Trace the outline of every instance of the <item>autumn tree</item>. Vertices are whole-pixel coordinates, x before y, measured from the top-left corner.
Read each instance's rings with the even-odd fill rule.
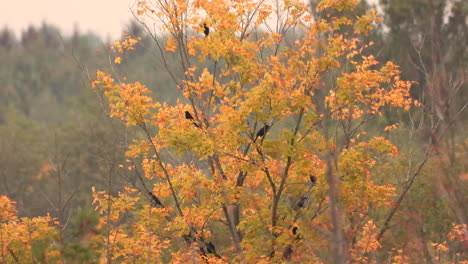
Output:
[[[224,0],[166,1],[138,1],[135,12],[143,26],[151,33],[165,65],[182,97],[174,104],[153,101],[149,88],[139,82],[126,82],[126,78],[99,71],[92,85],[102,91],[109,103],[109,114],[131,127],[139,128],[142,134],[128,145],[127,163],[119,166],[133,173],[134,177],[129,186],[116,195],[93,189],[94,203],[101,216],[97,238],[105,244],[100,262],[169,263],[341,263],[350,262],[363,263],[380,262],[376,255],[381,249],[381,239],[389,224],[382,216],[392,211],[397,189],[380,175],[387,172],[393,158],[398,155],[398,149],[384,137],[367,135],[362,126],[379,118],[383,110],[407,111],[413,103],[408,92],[412,83],[401,79],[398,66],[390,62],[379,63],[373,56],[365,55],[365,50],[373,44],[361,41],[380,19],[373,8],[357,16],[347,11],[356,7],[356,1],[324,0],[317,5],[318,11],[313,12],[301,1],[228,1]],[[132,50],[139,40],[128,36],[113,45],[115,64],[121,63],[124,53]],[[397,254],[391,253],[396,263],[404,263],[405,256],[395,248]],[[396,128],[399,124],[391,124],[385,131]]]
[[[5,196],[0,195],[0,263],[57,263],[60,253],[59,249],[54,241],[58,236],[58,231],[55,227],[57,223],[53,218],[48,215],[44,217],[27,218],[25,217],[19,218],[17,214],[15,203]]]

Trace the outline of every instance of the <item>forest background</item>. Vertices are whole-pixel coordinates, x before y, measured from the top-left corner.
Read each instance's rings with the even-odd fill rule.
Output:
[[[139,40],[132,50],[125,54],[121,63],[116,64],[114,51],[108,48],[115,43],[104,42],[98,35],[76,31],[70,36],[63,36],[57,27],[48,24],[32,25],[18,37],[5,26],[0,32],[0,193],[15,202],[18,216],[32,218],[49,214],[56,219],[60,236],[61,252],[72,259],[78,256],[85,262],[91,260],[100,250],[88,246],[85,241],[96,231],[100,217],[93,204],[92,187],[116,195],[127,186],[138,189],[150,204],[149,188],[141,184],[133,172],[120,165],[129,163],[125,153],[132,138],[141,137],[141,131],[128,127],[121,121],[109,118],[107,104],[99,92],[90,87],[98,69],[145,84],[150,89],[157,87],[152,99],[172,105],[176,104],[183,96],[166,68],[177,67],[171,60],[165,65],[155,39],[165,44],[164,36],[150,35],[140,23],[132,20],[125,31],[127,35]],[[467,1],[419,0],[410,1],[382,0],[380,4],[383,20],[364,38],[375,43],[366,50],[382,62],[391,61],[400,66],[402,80],[412,80],[411,97],[423,105],[419,108],[413,108],[408,112],[386,109],[379,120],[363,126],[368,136],[379,136],[385,128],[397,123],[399,127],[387,132],[386,137],[399,148],[399,159],[379,177],[392,181],[398,194],[405,193],[389,224],[389,237],[380,245],[389,253],[395,248],[403,250],[401,254],[414,261],[423,260],[428,263],[461,263],[467,257],[462,254],[468,248],[466,224],[468,196],[468,139],[467,108],[468,96],[468,5]],[[363,1],[355,10],[349,11],[356,15],[364,14],[370,7]],[[456,244],[446,236],[457,229],[462,238]],[[43,254],[34,252],[30,255],[40,260]],[[294,36],[285,35],[285,42],[293,41]],[[145,179],[146,186],[151,186],[151,180]],[[312,10],[318,4],[311,1]],[[375,260],[384,256],[372,256]],[[382,224],[386,218],[381,215]]]

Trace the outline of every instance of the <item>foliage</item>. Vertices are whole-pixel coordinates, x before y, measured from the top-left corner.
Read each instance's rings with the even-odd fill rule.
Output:
[[[18,42],[7,28],[0,32],[0,55],[5,63],[0,68],[0,159],[0,191],[18,202],[18,213],[13,202],[0,195],[0,228],[1,262],[12,263],[352,263],[466,263],[467,236],[466,215],[466,139],[463,128],[466,83],[461,81],[467,60],[463,49],[466,14],[464,1],[383,1],[388,31],[373,32],[381,20],[373,9],[366,10],[355,1],[330,0],[312,1],[308,7],[300,1],[152,1],[138,1],[135,10],[142,26],[132,22],[127,33],[110,48],[110,60],[99,39],[91,34],[83,35],[76,31],[70,38],[62,37],[57,29],[44,23],[41,28],[29,27]],[[98,68],[93,92],[81,81]],[[87,203],[91,184],[94,208],[79,206]],[[403,72],[392,62],[377,62],[382,58],[391,58],[402,65]],[[450,6],[452,10],[444,23],[443,14]],[[117,121],[110,121],[101,113],[102,109]],[[421,130],[414,130],[416,118],[420,120]],[[38,217],[45,211],[50,211],[52,216]],[[431,31],[431,37],[418,38]],[[160,27],[162,34],[151,30]]]
[[[370,119],[378,117],[384,107],[408,110],[412,103],[408,93],[412,83],[400,80],[398,67],[390,62],[382,66],[371,56],[363,55],[363,50],[370,45],[361,41],[358,36],[366,33],[379,18],[372,10],[359,16],[331,15],[324,19],[315,21],[309,10],[300,2],[285,1],[275,5],[263,0],[259,3],[218,1],[214,3],[201,1],[192,3],[153,1],[139,1],[138,14],[158,17],[168,34],[162,54],[179,53],[184,76],[177,84],[186,99],[173,105],[154,103],[148,95],[148,89],[140,83],[116,82],[109,74],[99,71],[93,85],[103,90],[110,103],[111,114],[127,125],[140,127],[146,138],[136,142],[127,153],[130,164],[128,168],[154,182],[150,192],[157,218],[152,215],[155,226],[144,225],[158,251],[147,245],[150,254],[140,261],[198,262],[332,262],[341,263],[348,259],[369,264],[369,254],[378,252],[381,246],[376,210],[391,210],[395,189],[390,182],[375,183],[376,164],[384,164],[398,153],[397,148],[384,138],[361,136],[360,126]],[[103,217],[108,217],[101,228],[109,230],[108,236],[119,238],[106,246],[118,250],[107,254],[107,260],[136,259],[129,254],[126,246],[144,243],[129,223],[142,221],[139,212],[151,210],[147,205],[135,212],[137,201],[133,189],[116,197],[95,191],[95,202]],[[322,1],[318,6],[319,10],[341,11],[355,7],[354,1]],[[288,44],[284,36],[291,30],[301,32],[301,37]],[[339,33],[350,25],[355,29],[351,34]],[[267,26],[270,19],[276,19],[276,30]],[[135,158],[143,158],[141,166],[135,166]],[[314,95],[319,91],[326,95],[320,100]],[[202,24],[211,30],[201,36],[203,29]],[[338,250],[333,258],[329,250]]]
[[[1,254],[0,258],[3,263],[31,263],[38,262],[42,263],[51,262],[55,262],[60,254],[57,247],[52,242],[57,238],[58,232],[55,227],[58,223],[53,220],[50,216],[31,218],[20,218],[16,216],[16,209],[13,202],[9,200],[6,196],[0,196],[0,229],[0,240]]]

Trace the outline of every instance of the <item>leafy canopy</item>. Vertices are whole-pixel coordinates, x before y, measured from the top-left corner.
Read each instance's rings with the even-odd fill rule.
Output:
[[[138,1],[138,14],[143,22],[154,18],[166,36],[164,44],[155,38],[165,59],[176,58],[179,64],[177,71],[167,66],[183,96],[174,106],[152,101],[149,89],[139,82],[132,83],[118,82],[109,74],[99,71],[93,85],[103,90],[109,101],[110,115],[118,118],[127,125],[141,127],[143,138],[128,147],[129,168],[153,183],[150,190],[163,204],[157,207],[139,200],[137,189],[129,188],[117,197],[111,198],[102,191],[94,193],[95,203],[102,214],[112,216],[101,223],[111,229],[113,252],[112,259],[134,259],[180,263],[206,261],[211,263],[238,262],[254,263],[291,260],[305,262],[330,262],[334,241],[329,238],[334,228],[331,200],[343,205],[340,217],[345,219],[342,226],[345,239],[354,243],[348,246],[347,257],[366,263],[369,253],[379,251],[378,228],[372,213],[379,208],[391,208],[396,189],[388,183],[374,181],[378,166],[399,153],[395,147],[383,137],[367,137],[360,129],[363,123],[380,115],[384,107],[408,110],[412,102],[409,96],[411,82],[400,80],[398,66],[390,62],[380,65],[372,55],[364,55],[365,48],[373,43],[362,43],[359,35],[365,35],[380,18],[371,10],[359,16],[347,15],[342,11],[356,7],[356,1],[321,1],[315,16],[302,1],[170,1]],[[116,50],[122,51],[123,43],[116,43]],[[329,191],[332,187],[340,191],[337,195]],[[204,33],[204,25],[210,28],[209,34]],[[127,37],[125,43],[137,43]]]

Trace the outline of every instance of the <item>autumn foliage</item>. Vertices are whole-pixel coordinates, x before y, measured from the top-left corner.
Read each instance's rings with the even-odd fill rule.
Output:
[[[58,223],[49,216],[32,218],[22,218],[18,217],[14,202],[9,200],[6,196],[0,196],[0,263],[31,263],[35,262],[44,263],[58,263],[60,259],[60,254],[59,247],[53,241],[57,240],[59,233],[57,227]]]
[[[394,207],[398,188],[381,176],[399,154],[397,147],[383,136],[368,136],[363,128],[366,123],[379,118],[383,110],[406,111],[416,104],[408,95],[412,82],[400,80],[398,66],[390,62],[380,63],[365,51],[373,43],[364,43],[362,38],[380,19],[373,9],[359,16],[346,13],[355,7],[356,1],[323,0],[314,14],[302,1],[199,0],[191,1],[167,0],[138,1],[137,12],[142,21],[154,19],[165,33],[166,42],[157,42],[164,59],[175,58],[180,62],[178,69],[166,68],[174,78],[174,89],[179,89],[183,97],[174,105],[153,101],[150,89],[140,82],[128,83],[100,70],[91,86],[102,91],[109,102],[109,115],[142,132],[127,147],[128,162],[119,167],[134,174],[137,182],[115,195],[93,189],[93,204],[100,215],[97,231],[87,241],[99,249],[99,263],[379,263],[383,255],[391,263],[411,263],[409,258],[399,247],[382,253],[382,242],[387,234],[383,219]],[[56,232],[51,218],[17,219],[12,202],[3,197],[1,201],[0,228],[3,262],[10,263],[21,256],[26,262],[32,257],[28,250],[35,241],[52,240]],[[446,252],[445,242],[464,243],[463,226],[457,225],[442,244],[432,244],[434,252]],[[123,54],[139,41],[128,37],[114,44],[115,64],[121,63]],[[48,244],[43,259],[50,264],[59,253],[52,244]],[[392,124],[378,134],[396,128],[398,124]],[[210,28],[209,34],[204,33],[204,23]]]

